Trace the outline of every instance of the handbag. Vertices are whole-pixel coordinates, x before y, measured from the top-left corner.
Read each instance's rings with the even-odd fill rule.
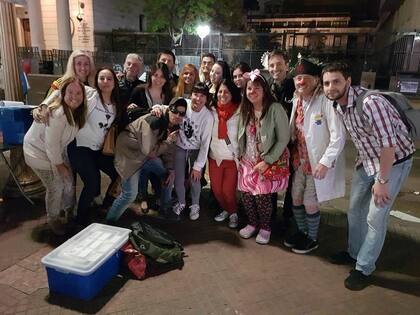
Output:
[[[286,179],[287,180],[290,175],[289,162],[290,158],[290,154],[288,148],[286,147],[283,152],[279,159],[268,167],[262,174],[263,177],[268,180],[273,181],[278,181]]]
[[[129,240],[121,249],[121,250],[124,254],[124,262],[132,273],[137,279],[144,279],[146,276],[146,272],[147,266],[146,257],[133,247],[133,246]]]
[[[108,130],[107,134],[105,136],[104,142],[103,146],[102,151],[103,154],[109,156],[114,156],[115,152],[115,148],[117,133],[117,129],[116,125],[112,125]]]

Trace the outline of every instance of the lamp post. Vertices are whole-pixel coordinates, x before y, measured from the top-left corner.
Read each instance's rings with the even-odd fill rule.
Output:
[[[201,47],[200,60],[202,59],[203,55],[203,43],[204,39],[208,34],[209,36],[210,31],[210,27],[207,25],[198,25],[196,29],[196,31],[201,40]]]

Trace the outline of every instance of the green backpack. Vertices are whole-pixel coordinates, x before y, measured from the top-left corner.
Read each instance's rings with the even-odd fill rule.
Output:
[[[184,262],[183,260],[184,254],[182,245],[167,233],[144,222],[139,221],[132,224],[131,227],[132,232],[130,236],[130,240],[135,248],[140,252],[149,258],[161,264],[165,264],[176,265],[182,267]]]

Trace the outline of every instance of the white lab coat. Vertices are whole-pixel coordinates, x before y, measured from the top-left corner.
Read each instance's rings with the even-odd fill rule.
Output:
[[[326,98],[320,89],[317,89],[309,103],[304,104],[304,129],[305,139],[311,167],[314,171],[317,164],[321,163],[329,168],[324,179],[320,180],[314,179],[318,201],[321,202],[337,198],[343,197],[345,193],[345,162],[343,149],[346,141],[345,129],[342,122],[335,112],[332,102]],[[293,105],[290,124],[292,138],[294,141],[295,133],[295,127],[294,123],[297,104],[296,96],[293,101]]]

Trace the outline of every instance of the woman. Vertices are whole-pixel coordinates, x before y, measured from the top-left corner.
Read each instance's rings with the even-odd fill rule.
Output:
[[[174,98],[171,102],[169,107],[162,116],[158,117],[149,114],[142,117],[129,124],[125,130],[118,137],[116,147],[115,165],[122,179],[122,192],[114,202],[107,215],[107,221],[111,223],[117,221],[127,208],[135,199],[137,195],[141,173],[143,168],[149,168],[149,162],[161,157],[165,165],[165,169],[173,169],[173,152],[179,129],[179,125],[182,121],[186,113],[187,104],[184,98]],[[161,179],[167,188],[166,193],[162,191],[162,214],[167,215],[166,210],[170,210],[169,206],[171,186],[173,185],[174,171],[168,171],[161,174]]]
[[[42,123],[34,122],[31,127],[25,135],[23,147],[25,160],[27,164],[31,167],[41,180],[46,188],[46,194],[45,199],[47,215],[47,222],[54,233],[60,235],[65,233],[62,214],[68,217],[72,215],[75,202],[75,195],[73,181],[73,173],[70,168],[68,160],[66,147],[75,137],[79,129],[85,125],[87,107],[85,93],[85,89],[78,79],[74,78],[69,78],[62,82],[61,93],[61,98],[52,103],[49,107],[51,113],[48,125]]]
[[[239,112],[238,110],[241,99],[240,91],[232,81],[223,80],[219,86],[217,107],[211,109],[214,119],[209,154],[209,172],[211,188],[216,199],[223,210],[215,217],[215,221],[222,222],[229,217],[229,222],[228,226],[231,228],[237,228],[238,224],[237,205],[236,195],[237,181],[238,144],[237,139]]]
[[[250,67],[247,63],[243,62],[240,62],[233,67],[232,76],[233,81],[238,88],[242,90],[244,89],[247,80],[243,76],[244,73],[251,72],[251,68]]]
[[[51,84],[50,88],[47,93],[48,97],[53,91],[61,89],[62,82],[69,78],[74,77],[76,78],[85,85],[93,87],[94,85],[95,68],[93,60],[91,54],[86,51],[80,50],[75,50],[69,57],[67,64],[66,71],[62,77],[56,80]]]
[[[217,104],[217,91],[220,84],[223,79],[231,80],[230,71],[228,64],[224,61],[223,60],[219,60],[215,62],[215,63],[212,67],[210,74],[209,101],[210,99],[209,105],[214,106]]]
[[[271,233],[270,220],[273,209],[270,194],[285,190],[287,185],[288,177],[277,180],[271,180],[264,172],[274,163],[279,160],[289,141],[289,132],[287,115],[281,105],[276,103],[267,83],[258,70],[254,70],[250,73],[246,73],[246,77],[249,78],[240,108],[239,128],[238,133],[239,157],[239,169],[238,188],[242,193],[242,200],[248,219],[248,225],[239,232],[241,237],[250,238],[258,231],[256,242],[260,244],[265,244],[269,243]]]
[[[178,83],[173,92],[174,93],[174,97],[181,97],[189,99],[191,97],[192,89],[194,86],[199,80],[199,76],[197,68],[192,64],[185,64],[183,68],[179,77]]]
[[[163,63],[159,62],[151,67],[150,73],[147,77],[147,83],[136,87],[133,91],[130,98],[129,104],[129,108],[138,107],[145,110],[146,113],[153,105],[158,104],[169,104],[172,97],[172,94],[170,88],[170,79],[168,67]]]

